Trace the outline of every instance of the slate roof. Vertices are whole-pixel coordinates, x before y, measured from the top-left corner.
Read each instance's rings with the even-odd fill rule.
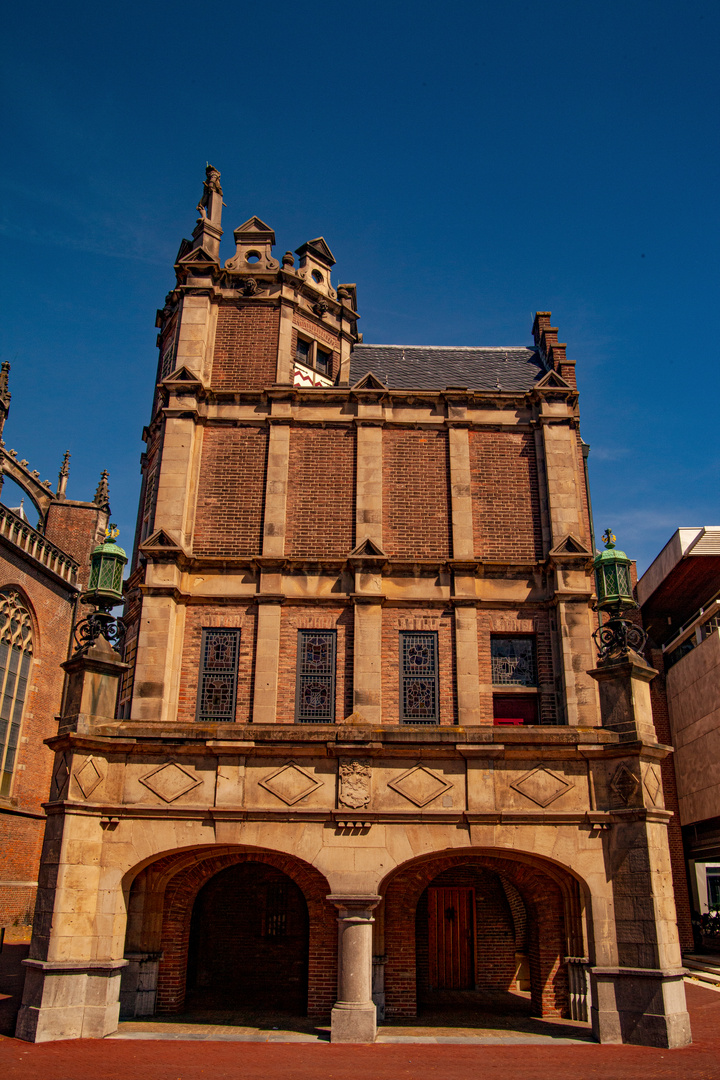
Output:
[[[391,389],[443,389],[449,386],[462,386],[472,390],[528,391],[547,371],[537,350],[529,347],[444,347],[380,345],[361,344],[354,347],[350,359],[350,387],[370,371]]]

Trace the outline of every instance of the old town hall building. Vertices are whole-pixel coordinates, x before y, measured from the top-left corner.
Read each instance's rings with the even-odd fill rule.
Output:
[[[669,750],[657,742],[650,709],[651,668],[632,650],[617,663],[598,666],[594,642],[592,543],[574,367],[547,312],[537,312],[531,346],[455,348],[365,344],[359,334],[356,285],[332,283],[333,255],[321,237],[275,259],[273,230],[255,216],[235,230],[236,254],[220,261],[222,194],[219,173],[209,166],[193,240],[181,243],[175,284],[158,315],[160,362],[146,439],[138,529],[128,582],[124,661],[103,639],[70,661],[72,686],[60,724],[32,949],[18,1032],[25,1039],[99,1036],[115,1030],[119,1017],[181,1012],[188,1002],[270,1002],[330,1020],[335,1041],[373,1041],[378,1016],[409,1017],[441,990],[528,991],[535,1014],[588,1020],[599,1040],[677,1046],[689,1040],[660,767]]]

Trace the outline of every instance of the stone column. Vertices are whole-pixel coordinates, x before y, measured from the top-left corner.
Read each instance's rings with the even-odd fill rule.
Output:
[[[682,960],[678,937],[667,829],[670,814],[664,807],[659,762],[669,750],[657,743],[650,706],[649,683],[656,673],[631,649],[616,661],[602,664],[588,674],[599,682],[603,725],[619,734],[620,754],[607,758],[606,775],[601,779],[605,798],[612,809],[612,824],[602,837],[606,879],[612,883],[618,966],[597,966],[591,969],[593,1030],[601,1042],[620,1042],[671,1048],[686,1045],[692,1039],[685,1001]]]
[[[331,1016],[331,1042],[350,1043],[367,1043],[375,1041],[377,1029],[376,1007],[372,999],[372,931],[374,919],[372,912],[381,899],[376,895],[348,897],[331,895],[327,898],[338,908],[339,935],[338,940],[338,1000],[333,1008]]]
[[[176,722],[180,664],[185,620],[185,607],[176,603],[172,596],[162,595],[144,595],[138,636],[137,659],[134,679],[131,717],[132,721]]]

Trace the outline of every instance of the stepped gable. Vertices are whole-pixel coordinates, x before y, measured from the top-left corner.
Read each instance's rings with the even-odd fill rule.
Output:
[[[524,392],[530,390],[546,373],[547,369],[538,350],[530,347],[485,348],[481,347],[443,347],[382,345],[355,345],[350,358],[350,386],[355,385],[370,369],[391,388],[432,390],[443,389],[449,386],[461,386],[473,390]]]

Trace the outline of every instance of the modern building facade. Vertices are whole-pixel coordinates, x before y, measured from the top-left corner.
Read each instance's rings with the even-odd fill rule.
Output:
[[[662,673],[656,681],[656,726],[666,723],[673,746],[679,820],[687,864],[692,905],[696,917],[720,906],[720,527],[678,528],[638,583],[637,591],[643,618],[651,640],[653,665]]]
[[[45,820],[43,804],[49,795],[54,756],[43,740],[57,734],[57,715],[61,711],[64,677],[61,665],[70,655],[72,631],[78,616],[78,599],[85,580],[89,555],[107,525],[109,511],[107,475],[103,474],[92,502],[68,499],[69,454],[65,454],[56,490],[0,439],[0,492],[4,478],[11,479],[24,495],[20,505],[13,509],[6,504],[15,500],[6,496],[0,506],[0,923],[8,940],[28,934],[34,909]],[[10,408],[9,364],[4,362],[0,374],[0,437]],[[31,525],[28,510],[34,511],[37,527]]]
[[[220,263],[222,192],[217,171],[209,167],[193,239],[180,245],[175,285],[158,314],[160,362],[146,441],[138,530],[127,589],[125,662],[101,640],[67,664],[74,681],[58,734],[42,883],[19,1035],[32,1040],[107,1034],[124,1015],[182,1012],[187,1002],[266,1000],[327,1018],[336,1041],[373,1041],[378,1015],[410,1017],[439,990],[528,991],[536,1013],[591,1021],[599,1040],[681,1045],[689,1039],[659,764],[669,752],[654,736],[648,688],[654,672],[634,653],[599,668],[593,643],[592,546],[574,367],[546,311],[535,316],[532,344],[502,348],[424,348],[365,344],[359,332],[356,285],[332,283],[333,256],[322,237],[274,259],[274,231],[255,216],[235,230],[236,254]]]

